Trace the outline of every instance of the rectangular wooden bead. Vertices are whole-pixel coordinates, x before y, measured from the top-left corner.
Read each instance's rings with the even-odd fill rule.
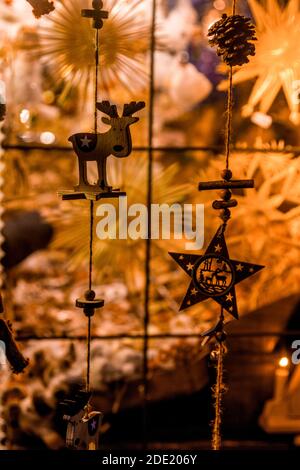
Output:
[[[72,190],[62,190],[58,192],[58,194],[61,198],[62,196],[62,200],[79,200],[84,199],[88,200],[97,201],[101,199],[106,199],[123,197],[126,196],[126,192],[122,192],[117,190],[115,190],[104,192],[90,192],[86,191],[86,192],[81,191],[77,192]]]
[[[255,180],[252,179],[248,180],[239,180],[223,181],[225,180],[218,181],[200,182],[198,186],[198,190],[200,191],[207,190],[228,189],[237,189],[250,188],[254,188],[254,181]]]

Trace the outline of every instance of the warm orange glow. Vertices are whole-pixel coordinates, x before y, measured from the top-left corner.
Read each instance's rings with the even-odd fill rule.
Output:
[[[224,10],[226,6],[225,2],[223,1],[225,0],[215,0],[213,4],[214,8],[218,10]]]
[[[280,358],[279,362],[279,366],[283,368],[287,367],[289,363],[289,359],[287,357],[283,357],[281,358]]]

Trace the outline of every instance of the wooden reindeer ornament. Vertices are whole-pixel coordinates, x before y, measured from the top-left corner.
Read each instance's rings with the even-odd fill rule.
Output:
[[[111,127],[106,133],[81,133],[72,135],[68,140],[72,142],[74,150],[78,158],[79,168],[79,184],[75,189],[79,191],[83,191],[87,190],[92,191],[112,191],[112,187],[107,182],[106,166],[107,158],[112,155],[118,158],[128,157],[132,150],[132,145],[130,129],[130,125],[138,121],[139,117],[133,117],[133,114],[145,106],[145,102],[133,102],[124,105],[122,117],[118,115],[117,106],[111,105],[109,101],[103,101],[97,104],[97,109],[105,113],[108,117],[103,117],[102,121]],[[87,161],[93,161],[97,162],[98,174],[98,180],[97,185],[90,185],[87,179]]]
[[[98,449],[99,443],[100,431],[103,415],[101,412],[93,411],[89,411],[89,401],[91,396],[91,392],[80,391],[73,400],[66,400],[61,404],[65,409],[64,420],[68,422],[66,440],[67,447],[74,450],[94,450]]]
[[[78,158],[79,174],[79,183],[74,188],[74,192],[66,191],[59,192],[64,199],[79,199],[84,198],[93,199],[97,199],[101,197],[113,197],[115,191],[117,197],[121,195],[118,190],[114,190],[107,180],[107,170],[106,172],[107,158],[111,155],[120,158],[128,157],[132,150],[132,143],[130,130],[130,126],[138,121],[138,117],[132,115],[146,106],[143,101],[129,103],[124,105],[122,116],[119,116],[116,105],[112,105],[108,100],[97,103],[97,110],[101,111],[108,116],[102,117],[102,122],[110,126],[109,131],[102,133],[77,133],[71,136],[69,139]],[[96,184],[90,184],[87,177],[87,162],[97,162],[98,180]]]

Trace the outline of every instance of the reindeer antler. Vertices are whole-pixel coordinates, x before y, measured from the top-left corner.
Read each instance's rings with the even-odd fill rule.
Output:
[[[111,117],[112,118],[116,118],[118,117],[118,113],[116,105],[111,105],[109,101],[104,101],[97,103],[97,105],[96,106],[98,110]]]
[[[144,108],[145,106],[145,102],[141,101],[137,102],[133,101],[128,104],[125,104],[123,108],[123,117],[127,116],[131,116],[136,112]]]

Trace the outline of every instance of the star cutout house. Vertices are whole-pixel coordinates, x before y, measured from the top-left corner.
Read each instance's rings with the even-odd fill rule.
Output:
[[[236,298],[235,285],[264,268],[264,266],[244,262],[230,259],[224,235],[223,227],[221,226],[211,241],[204,255],[185,253],[169,253],[181,268],[192,278],[186,294],[179,309],[182,310],[210,298],[214,299],[218,303],[230,314],[238,320],[238,312]]]

